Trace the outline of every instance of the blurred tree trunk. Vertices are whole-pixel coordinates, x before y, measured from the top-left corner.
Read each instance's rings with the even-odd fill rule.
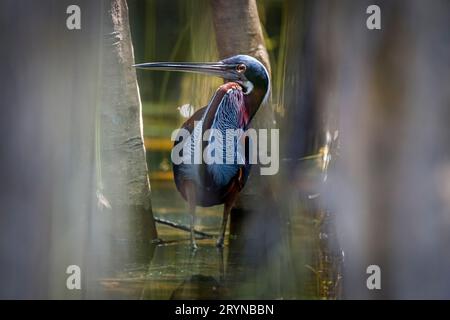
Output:
[[[450,166],[449,95],[450,74],[448,70],[450,14],[450,3],[446,1],[376,1],[382,13],[381,30],[367,30],[361,17],[372,1],[343,1],[326,20],[329,24],[329,39],[344,39],[345,43],[338,43],[328,53],[333,62],[337,76],[330,85],[335,94],[327,103],[338,108],[341,131],[341,143],[339,163],[334,173],[335,190],[330,196],[337,211],[337,231],[346,255],[344,274],[344,293],[346,298],[371,299],[448,299],[450,295],[450,257],[448,253],[450,242],[449,170]],[[366,268],[370,265],[378,265],[381,271],[381,290],[368,290]]]
[[[0,130],[3,141],[0,145],[1,204],[0,243],[0,297],[25,299],[68,298],[105,298],[105,288],[99,287],[99,278],[108,273],[113,266],[111,259],[133,262],[152,253],[147,244],[156,236],[150,204],[150,193],[142,138],[139,94],[133,68],[133,55],[125,1],[76,1],[81,10],[81,30],[67,30],[65,22],[68,3],[64,1],[51,1],[45,4],[30,0],[21,1],[6,0],[0,2],[0,23],[9,27],[0,29],[0,37],[8,46],[8,50],[2,50],[0,63],[3,74],[0,83],[3,90]],[[81,271],[81,290],[68,290],[66,286],[68,265],[78,265]]]
[[[329,37],[328,26],[325,22],[333,10],[334,3],[315,1],[285,1],[283,37],[285,44],[285,55],[281,60],[284,64],[277,66],[281,72],[277,79],[281,84],[277,105],[280,109],[280,124],[283,128],[280,132],[281,155],[279,187],[289,191],[280,196],[283,217],[290,225],[285,231],[292,254],[288,257],[286,265],[296,266],[289,273],[289,279],[300,291],[302,295],[317,297],[323,299],[335,299],[340,297],[341,287],[342,252],[336,237],[334,218],[335,212],[329,211],[330,205],[324,195],[329,194],[328,171],[330,165],[335,166],[337,150],[338,129],[336,111],[328,102],[333,93],[330,89],[332,80],[335,76],[333,62],[328,54],[334,41]]]

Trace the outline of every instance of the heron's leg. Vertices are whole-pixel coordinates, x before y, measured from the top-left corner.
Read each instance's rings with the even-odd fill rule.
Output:
[[[222,223],[219,237],[216,243],[217,248],[218,247],[223,247],[226,228],[228,220],[229,215],[234,204],[236,198],[237,197],[233,196],[231,198],[226,201],[225,200],[224,206]]]
[[[225,279],[225,274],[224,259],[223,254],[224,256],[223,249],[221,248],[217,248],[217,250],[219,257],[219,283],[224,283]]]
[[[190,223],[190,234],[191,246],[194,250],[198,248],[195,239],[194,229],[195,227],[195,222],[196,200],[196,194],[195,185],[194,183],[190,181],[186,181],[185,186],[187,202],[188,202],[188,208],[191,220]]]

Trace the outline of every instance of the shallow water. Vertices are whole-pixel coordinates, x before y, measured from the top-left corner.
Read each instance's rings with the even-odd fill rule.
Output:
[[[229,263],[230,249],[227,241],[224,249],[215,248],[215,239],[197,239],[199,248],[195,252],[190,249],[189,233],[184,231],[160,224],[157,224],[158,235],[163,242],[148,249],[153,252],[151,259],[148,263],[136,264],[132,262],[126,264],[124,270],[116,270],[111,278],[100,279],[100,285],[111,297],[120,298],[149,299],[170,299],[185,298],[189,299],[208,298],[219,299],[227,296],[230,282],[225,280],[227,273],[235,274],[239,266]],[[176,191],[172,181],[154,181],[152,185],[153,193],[153,209],[155,216],[179,223],[188,225],[189,217],[184,209],[185,205],[183,201]],[[213,234],[218,234],[221,218],[221,206],[210,208],[199,208],[197,216],[196,229]]]
[[[245,224],[245,235],[228,238],[228,230],[224,249],[215,248],[215,239],[198,239],[198,249],[194,252],[190,249],[189,234],[190,233],[157,223],[158,235],[163,242],[144,249],[148,254],[140,262],[127,261],[109,275],[98,280],[99,290],[109,298],[126,299],[253,299],[257,298],[272,299],[300,299],[335,298],[337,285],[331,257],[326,251],[327,247],[323,239],[327,239],[326,231],[323,227],[324,216],[304,197],[300,191],[287,197],[282,205],[275,207],[277,212],[269,210],[268,216],[264,216],[265,212],[257,212],[261,216],[256,227],[250,223]],[[185,203],[176,190],[172,180],[152,180],[152,202],[154,215],[180,224],[189,225],[189,217],[185,209]],[[196,229],[214,235],[218,234],[221,218],[222,205],[210,208],[198,208]],[[269,232],[278,228],[280,233]]]

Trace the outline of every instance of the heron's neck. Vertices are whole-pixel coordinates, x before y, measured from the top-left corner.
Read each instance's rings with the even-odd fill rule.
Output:
[[[246,107],[248,111],[249,119],[248,121],[250,122],[258,110],[266,94],[267,90],[260,88],[255,87],[249,94],[245,95],[244,96],[244,102]]]

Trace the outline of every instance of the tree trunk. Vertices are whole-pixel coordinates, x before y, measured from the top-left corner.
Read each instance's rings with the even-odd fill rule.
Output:
[[[81,30],[69,30],[66,25],[68,3],[64,1],[52,1],[44,5],[31,0],[21,2],[6,0],[0,2],[0,22],[9,28],[0,28],[0,37],[9,47],[1,52],[0,66],[3,73],[0,82],[2,89],[2,114],[0,118],[0,130],[3,141],[0,145],[1,205],[0,242],[0,297],[26,299],[67,298],[103,298],[105,290],[99,286],[99,278],[112,269],[111,259],[132,262],[151,253],[147,244],[156,236],[150,205],[150,195],[141,128],[140,104],[133,63],[133,56],[125,1],[76,1],[81,11]],[[82,290],[70,290],[66,287],[67,269],[71,265],[80,266]]]
[[[255,57],[264,64],[270,74],[270,64],[268,54],[264,42],[264,38],[255,0],[247,0],[243,1],[237,0],[212,0],[213,21],[215,29],[217,46],[220,57],[224,58],[239,54],[246,54]],[[242,235],[244,231],[243,227],[246,223],[248,212],[253,211],[252,204],[258,202],[256,198],[261,192],[257,191],[260,184],[260,178],[257,165],[253,165],[252,173],[244,189],[239,196],[236,206],[232,211],[230,221],[230,233],[237,235]],[[269,128],[273,113],[270,107],[263,108],[261,107],[252,122],[252,127],[257,128]]]
[[[329,39],[337,43],[326,54],[333,59],[336,75],[330,84],[333,98],[325,102],[339,110],[341,144],[338,164],[333,173],[334,188],[330,198],[334,204],[339,238],[345,252],[344,285],[345,299],[448,299],[450,295],[450,257],[448,253],[450,242],[449,198],[450,138],[448,122],[449,116],[449,94],[450,74],[447,67],[450,50],[448,31],[450,27],[450,4],[447,0],[428,3],[421,1],[377,1],[381,11],[381,30],[368,30],[364,24],[369,15],[361,16],[372,2],[344,1],[321,20],[328,21]],[[381,290],[368,290],[366,269],[371,265],[380,266]]]
[[[100,193],[110,204],[112,211],[112,231],[117,244],[122,244],[124,239],[126,244],[123,248],[125,256],[132,257],[136,254],[145,256],[148,245],[157,235],[152,213],[150,195],[150,188],[143,136],[143,124],[141,110],[141,104],[135,70],[132,66],[134,62],[133,50],[128,17],[128,8],[125,0],[111,0],[104,2],[104,10],[103,33],[106,38],[102,49],[101,80],[101,98],[99,108],[100,142],[100,149],[98,163],[98,184]]]
[[[281,135],[281,164],[279,184],[289,191],[280,196],[281,202],[290,204],[290,208],[285,209],[285,218],[292,223],[289,229],[291,249],[294,253],[289,264],[296,266],[289,274],[294,279],[298,279],[296,285],[304,295],[312,295],[324,299],[338,299],[341,295],[342,249],[341,251],[335,229],[335,210],[330,209],[330,199],[325,197],[331,193],[329,170],[335,167],[338,143],[337,110],[328,102],[332,96],[332,81],[335,77],[334,61],[329,53],[332,49],[334,39],[329,35],[329,26],[322,21],[330,21],[335,5],[326,1],[287,1],[285,11],[285,27],[286,51],[282,82],[283,86],[279,98],[283,114]],[[311,270],[305,271],[304,265],[310,266]],[[304,229],[305,220],[309,225]],[[311,292],[311,287],[315,287],[315,292]]]
[[[238,54],[246,54],[254,57],[263,62],[270,74],[270,64],[268,54],[264,43],[264,39],[262,29],[259,18],[256,2],[255,0],[212,0],[211,3],[213,10],[213,17],[218,49],[221,59]]]
[[[235,264],[242,264],[249,268],[245,271],[248,278],[258,283],[257,297],[264,299],[267,292],[277,295],[278,290],[276,276],[259,281],[254,278],[258,271],[258,266],[262,266],[268,272],[272,265],[268,253],[279,241],[280,222],[273,196],[271,181],[272,177],[260,175],[260,169],[258,164],[254,164],[245,187],[241,192],[230,216],[230,245],[233,249],[242,254],[230,256],[228,263]],[[247,0],[243,1],[237,0],[212,0],[213,16],[218,51],[221,58],[227,57],[239,54],[245,54],[255,57],[264,64],[270,75],[271,69],[267,50],[265,46],[263,33],[255,0]],[[274,127],[274,113],[270,105],[262,105],[252,121],[251,126],[255,129],[269,129]],[[238,297],[240,290],[238,286],[235,291]],[[261,289],[266,286],[270,286],[269,290]],[[231,275],[238,278],[238,275]]]

